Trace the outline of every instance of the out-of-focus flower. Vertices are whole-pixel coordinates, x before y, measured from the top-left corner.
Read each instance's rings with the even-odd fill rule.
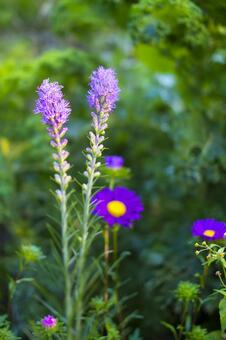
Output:
[[[124,164],[124,158],[120,156],[113,155],[111,156],[105,156],[105,163],[106,167],[114,170],[118,170],[122,168]]]
[[[34,245],[22,245],[19,253],[22,258],[28,263],[37,262],[45,258],[41,249],[41,248],[38,247]]]
[[[185,302],[194,301],[198,298],[200,286],[197,284],[193,283],[189,281],[181,281],[178,285],[176,290],[175,293],[177,299]]]
[[[118,86],[118,81],[115,72],[110,68],[105,69],[102,65],[93,72],[90,78],[90,89],[88,93],[87,99],[90,107],[95,109],[98,112],[104,111],[111,112],[115,107],[116,102],[118,101],[119,97],[120,90]]]
[[[207,332],[208,333],[206,329],[199,326],[193,326],[191,331],[186,333],[186,340],[205,340],[207,336]]]
[[[116,155],[112,155],[110,156],[106,156],[104,157],[105,163],[105,167],[102,168],[102,170],[105,176],[107,183],[116,183],[116,181],[124,179],[123,180],[130,178],[130,169],[124,166],[124,158],[121,156]]]
[[[48,315],[44,317],[41,321],[42,326],[47,329],[52,329],[56,327],[57,323],[57,319],[51,315]]]
[[[225,222],[216,220],[211,218],[206,218],[208,219],[201,219],[194,222],[192,226],[192,235],[198,237],[196,236],[201,237],[206,240],[215,240],[222,239],[225,237],[226,229],[226,224]]]
[[[101,189],[93,198],[94,210],[94,214],[95,214],[101,217],[111,226],[118,224],[124,227],[131,227],[134,221],[141,218],[141,213],[144,209],[142,203],[140,199],[136,194],[136,193],[124,187],[117,187],[112,190],[108,188]]]
[[[8,139],[6,138],[0,138],[0,150],[5,157],[7,157],[10,153],[10,143]]]

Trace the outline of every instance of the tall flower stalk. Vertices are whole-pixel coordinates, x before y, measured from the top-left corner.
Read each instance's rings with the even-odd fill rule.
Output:
[[[90,108],[94,110],[91,113],[93,131],[89,132],[90,145],[86,150],[86,170],[84,173],[87,179],[83,186],[84,205],[81,225],[82,231],[81,243],[78,266],[77,288],[76,295],[76,338],[79,340],[81,337],[82,321],[84,309],[83,306],[85,287],[84,273],[87,256],[90,223],[90,219],[92,208],[92,201],[93,187],[96,180],[100,175],[99,168],[101,164],[98,160],[101,158],[104,147],[103,143],[105,139],[105,134],[108,124],[109,114],[112,112],[119,97],[119,91],[118,82],[115,73],[112,69],[106,69],[101,66],[92,73],[90,80],[90,87],[87,98]]]
[[[68,333],[68,340],[72,339],[71,328],[72,330],[72,310],[71,289],[72,291],[69,266],[70,257],[69,250],[68,212],[68,208],[67,191],[71,178],[67,173],[71,165],[66,160],[70,153],[64,149],[69,141],[64,136],[68,129],[63,125],[66,123],[71,112],[69,102],[64,99],[62,91],[63,86],[59,85],[56,81],[51,83],[48,79],[45,79],[37,90],[38,98],[34,112],[36,114],[41,113],[43,122],[47,127],[47,131],[51,138],[51,144],[55,151],[53,154],[54,163],[53,164],[55,172],[54,178],[59,187],[56,191],[56,193],[60,209],[61,219],[61,234],[62,252],[65,286],[65,314]]]

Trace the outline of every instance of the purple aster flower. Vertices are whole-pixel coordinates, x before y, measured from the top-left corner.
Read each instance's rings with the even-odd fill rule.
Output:
[[[50,315],[48,315],[44,317],[41,321],[42,326],[47,329],[51,329],[55,327],[56,327],[57,323],[57,319]]]
[[[106,156],[105,159],[105,163],[106,167],[112,169],[117,170],[123,167],[124,163],[124,159],[123,157],[114,155],[115,156]]]
[[[110,68],[105,69],[102,65],[93,72],[90,78],[90,89],[87,96],[88,102],[90,107],[96,109],[97,113],[103,110],[107,112],[111,112],[115,107],[115,105],[119,98],[119,94],[120,90],[118,86],[118,81],[115,72]]]
[[[197,237],[201,237],[206,240],[214,240],[223,239],[225,236],[226,230],[226,226],[225,222],[214,220],[216,219],[209,218],[205,218],[207,219],[203,219],[195,221],[192,226],[192,235]]]
[[[68,101],[63,98],[63,94],[61,90],[64,86],[59,85],[58,82],[49,82],[49,79],[45,79],[40,86],[37,91],[39,97],[36,103],[34,114],[42,113],[42,120],[44,124],[48,125],[57,129],[63,125],[68,119],[71,109]]]
[[[141,213],[144,209],[142,203],[140,199],[136,194],[136,193],[124,187],[117,187],[112,190],[108,188],[101,189],[93,198],[94,210],[94,214],[95,214],[103,218],[111,227],[115,224],[118,224],[125,227],[131,227],[133,222],[141,218]]]

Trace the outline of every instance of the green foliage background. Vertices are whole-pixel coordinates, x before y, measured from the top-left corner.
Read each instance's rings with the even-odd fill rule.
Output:
[[[73,173],[78,174],[84,167],[82,152],[86,145],[86,137],[90,122],[89,111],[86,101],[88,77],[92,70],[100,64],[115,68],[120,81],[121,99],[116,111],[111,118],[108,143],[109,154],[120,154],[125,157],[126,165],[132,169],[133,176],[129,185],[143,197],[145,208],[144,219],[131,230],[121,230],[120,249],[131,250],[131,256],[123,263],[122,278],[131,278],[124,288],[124,293],[137,292],[137,296],[128,303],[128,311],[138,309],[143,318],[132,323],[131,327],[141,329],[141,335],[145,340],[170,339],[170,335],[163,328],[160,320],[175,321],[175,313],[172,303],[172,291],[180,279],[187,279],[197,271],[199,264],[193,255],[190,226],[194,219],[205,217],[225,219],[226,191],[226,34],[226,4],[220,0],[142,0],[138,1],[128,0],[0,0],[0,170],[0,224],[1,228],[0,247],[1,258],[0,267],[0,313],[6,313],[8,308],[8,275],[16,274],[16,251],[20,245],[29,242],[42,246],[44,253],[48,253],[49,235],[46,229],[47,214],[54,214],[50,191],[51,161],[51,151],[45,129],[40,123],[40,117],[34,116],[32,112],[36,97],[35,90],[44,77],[64,84],[66,97],[71,101],[73,109],[69,132],[71,157],[70,162],[74,164]],[[21,330],[30,319],[39,319],[43,312],[39,304],[34,298],[32,289],[26,287],[14,297],[14,307],[10,316],[16,330]],[[214,305],[207,305],[201,320],[209,330],[217,328],[217,311]]]

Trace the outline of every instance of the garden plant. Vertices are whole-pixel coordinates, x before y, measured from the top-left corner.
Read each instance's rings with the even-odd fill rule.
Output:
[[[0,262],[0,340],[55,340],[118,340],[215,340],[226,339],[226,156],[226,2],[221,0],[9,0],[0,0]]]

